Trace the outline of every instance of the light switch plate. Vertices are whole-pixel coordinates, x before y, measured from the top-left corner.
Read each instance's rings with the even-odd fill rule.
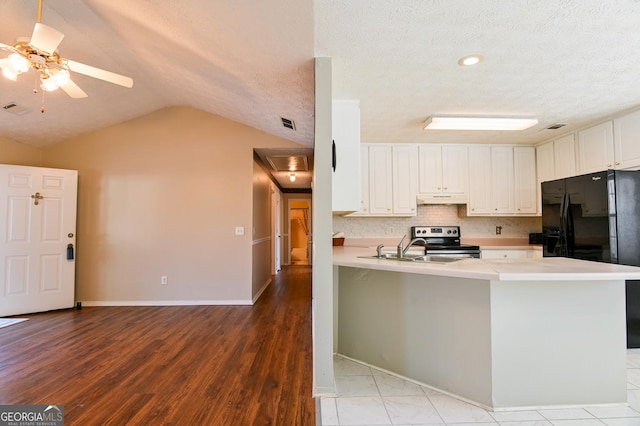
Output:
[[[236,227],[235,230],[235,235],[242,236],[240,235],[244,235],[244,227]]]

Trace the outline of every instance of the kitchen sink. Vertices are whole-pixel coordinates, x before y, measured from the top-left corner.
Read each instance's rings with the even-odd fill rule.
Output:
[[[406,254],[403,258],[398,258],[395,253],[384,253],[380,256],[375,255],[367,256],[359,256],[359,258],[390,260],[405,261],[410,262],[433,263],[448,263],[457,261],[463,258],[458,257],[439,255],[426,255],[422,254],[418,255],[412,254]]]

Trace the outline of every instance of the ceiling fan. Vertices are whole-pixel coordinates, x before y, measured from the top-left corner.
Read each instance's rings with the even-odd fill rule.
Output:
[[[128,77],[60,57],[57,49],[65,35],[57,30],[41,23],[42,9],[42,0],[39,0],[38,9],[38,17],[30,40],[21,39],[10,45],[0,43],[0,50],[5,50],[11,52],[8,57],[0,59],[0,67],[5,77],[15,81],[18,75],[31,69],[38,73],[40,78],[40,87],[45,91],[53,91],[59,87],[72,98],[83,98],[88,96],[78,85],[71,80],[71,72],[85,75],[129,88],[133,87],[133,80]]]

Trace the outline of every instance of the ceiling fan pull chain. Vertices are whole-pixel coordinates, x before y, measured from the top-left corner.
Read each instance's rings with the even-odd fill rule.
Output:
[[[44,113],[45,111],[45,90],[42,90],[42,100],[41,113]]]

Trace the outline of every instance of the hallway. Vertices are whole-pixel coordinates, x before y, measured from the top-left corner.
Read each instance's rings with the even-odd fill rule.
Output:
[[[64,404],[65,425],[137,425],[160,424],[183,425],[315,425],[315,402],[312,395],[311,268],[302,265],[284,268],[253,306],[96,307],[28,315],[28,321],[0,329],[0,404]]]

